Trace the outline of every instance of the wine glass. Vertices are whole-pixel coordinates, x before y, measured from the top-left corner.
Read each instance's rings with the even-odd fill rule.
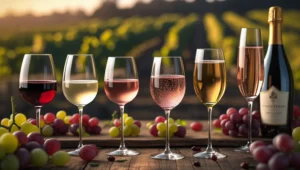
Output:
[[[226,69],[224,57],[222,49],[197,49],[196,54],[194,70],[193,77],[193,84],[195,92],[200,101],[207,107],[208,111],[208,125],[209,129],[208,136],[208,144],[206,150],[202,152],[193,155],[196,158],[205,158],[209,159],[214,155],[219,159],[227,157],[226,155],[216,151],[212,148],[211,133],[212,111],[214,106],[219,102],[223,95],[225,91],[226,87]]]
[[[57,88],[57,84],[53,59],[51,54],[25,54],[22,63],[20,72],[19,83],[19,91],[23,99],[27,102],[34,105],[36,110],[36,120],[38,128],[40,129],[40,114],[42,106],[52,101],[56,94]]]
[[[239,53],[237,65],[237,80],[239,89],[242,95],[248,103],[248,114],[249,118],[248,129],[248,141],[246,145],[235,149],[235,151],[245,152],[249,152],[249,147],[252,142],[252,106],[254,101],[260,93],[263,84],[264,76],[264,61],[263,46],[261,36],[261,32],[259,28],[242,28],[241,30],[239,48]]]
[[[83,130],[82,129],[82,120],[83,108],[88,104],[93,101],[97,94],[98,90],[98,83],[93,56],[94,55],[88,54],[69,54],[66,59],[64,69],[62,81],[62,89],[65,96],[69,102],[77,106],[79,110],[79,144],[77,149],[73,151],[67,152],[71,155],[75,156],[79,155],[79,149],[83,146],[82,135]]]
[[[171,110],[179,104],[182,100],[184,96],[186,88],[184,67],[183,62],[181,57],[154,57],[151,76],[150,83],[150,92],[152,97],[156,104],[160,106],[165,112],[167,118],[166,121],[166,139],[165,150],[161,153],[151,157],[155,159],[172,160],[178,160],[184,158],[184,156],[176,153],[172,153],[170,149],[169,138],[170,134],[169,129],[169,119]]]
[[[139,88],[139,83],[137,70],[134,58],[132,57],[108,57],[105,71],[104,82],[104,90],[108,98],[113,102],[119,105],[120,109],[121,128],[120,126],[121,136],[120,147],[116,150],[108,153],[108,155],[119,156],[126,156],[124,155],[132,156],[140,154],[136,151],[127,149],[125,145],[124,136],[124,117],[123,117],[125,105],[126,104],[131,101],[135,98],[138,92]]]

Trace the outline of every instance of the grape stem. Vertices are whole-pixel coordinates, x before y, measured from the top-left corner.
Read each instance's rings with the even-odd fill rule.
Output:
[[[11,96],[11,100],[12,114],[13,115],[12,119],[13,121],[11,125],[9,126],[0,125],[0,127],[6,128],[7,130],[11,131],[11,130],[13,126],[14,125],[18,127],[19,128],[21,127],[17,125],[15,121],[16,110],[16,106],[14,102],[14,98],[15,97]]]

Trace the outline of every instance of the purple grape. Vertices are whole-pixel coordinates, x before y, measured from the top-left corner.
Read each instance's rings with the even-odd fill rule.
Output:
[[[247,137],[248,135],[248,130],[245,124],[244,124],[240,126],[238,130],[240,135],[244,137]]]
[[[272,156],[272,152],[268,147],[264,146],[258,146],[258,147],[254,149],[252,153],[255,160],[256,160],[262,163],[268,163],[269,160]]]
[[[296,169],[300,169],[300,153],[295,152],[291,154],[290,162],[290,166]]]
[[[239,136],[238,135],[238,132],[235,130],[229,130],[229,132],[228,132],[230,136],[235,137]]]
[[[44,136],[43,136],[38,132],[32,132],[27,135],[28,141],[35,141],[41,145],[45,144],[44,143]]]
[[[20,147],[15,153],[15,154],[17,157],[19,161],[20,167],[21,169],[25,168],[29,165],[30,161],[30,154],[28,150],[22,147]]]
[[[255,119],[253,119],[252,122],[252,129],[254,129],[259,130],[260,128],[260,121]]]
[[[20,144],[21,145],[25,145],[28,141],[27,135],[22,131],[17,131],[12,134],[18,138],[19,145]]]
[[[288,169],[289,164],[289,160],[288,156],[283,153],[279,152],[277,153],[270,158],[268,162],[268,167],[272,170],[284,170]]]
[[[42,148],[42,146],[38,143],[35,141],[31,141],[25,144],[25,148],[29,151],[33,151],[31,150],[38,148]]]
[[[220,124],[223,129],[225,128],[225,126],[226,122],[230,121],[227,119],[225,119],[221,121]]]
[[[67,133],[69,128],[67,124],[64,124],[62,128],[58,129],[55,130],[59,133],[59,134],[64,135]]]
[[[254,149],[255,149],[260,146],[265,146],[265,143],[262,141],[261,141],[257,140],[259,141],[255,141],[250,144],[250,153],[253,153]]]
[[[225,123],[225,129],[229,130],[233,130],[234,128],[234,123],[231,121],[229,121]]]
[[[270,170],[267,164],[262,163],[258,163],[260,164],[257,164],[256,169],[257,170]]]
[[[242,121],[242,116],[238,113],[234,113],[230,116],[230,120],[234,122],[235,123],[241,123]]]
[[[284,152],[289,152],[293,150],[294,146],[294,142],[292,137],[286,134],[280,134],[276,136],[273,139],[273,144],[279,151]]]
[[[55,129],[60,130],[58,129],[64,128],[64,124],[65,125],[63,121],[64,120],[59,119],[55,119],[53,124]]]
[[[256,120],[260,120],[259,121],[261,120],[261,116],[259,111],[255,110],[252,112],[252,118]]]
[[[91,134],[95,134],[96,135],[101,133],[101,127],[99,126],[94,126],[93,128],[92,126],[91,133]]]
[[[248,125],[249,121],[249,115],[244,115],[242,119],[244,124]]]
[[[87,127],[86,125],[85,130],[88,134],[92,134],[92,127],[88,126]]]
[[[178,128],[177,132],[174,133],[175,136],[180,137],[185,137],[186,133],[186,128],[182,126],[178,126]]]
[[[72,124],[70,127],[70,131],[74,136],[78,136],[79,134],[77,131],[78,127],[79,129],[79,124]]]
[[[278,149],[273,145],[271,144],[267,146],[272,153],[272,155],[273,155],[278,152],[279,152]]]

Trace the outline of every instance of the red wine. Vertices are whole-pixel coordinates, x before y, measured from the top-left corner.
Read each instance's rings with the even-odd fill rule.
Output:
[[[185,76],[181,75],[162,75],[160,76],[151,76],[150,85],[150,92],[153,99],[159,106],[165,110],[170,109],[168,110],[172,109],[178,105],[182,100],[184,96],[186,87],[185,84]]]
[[[269,17],[268,21],[270,25],[269,44],[267,52],[264,63],[265,69],[264,85],[260,94],[260,105],[261,117],[262,121],[261,128],[262,136],[267,137],[273,137],[280,133],[286,133],[291,134],[292,130],[291,125],[293,113],[294,93],[294,81],[292,71],[285,52],[284,47],[282,44],[281,32],[282,18],[282,11],[280,7],[271,7],[269,10]]]
[[[26,81],[20,82],[19,89],[19,91],[24,100],[36,106],[42,106],[52,101],[56,94],[57,88],[57,82],[53,80],[29,80],[30,81]]]
[[[115,79],[113,80],[105,80],[104,83],[104,90],[108,98],[113,102],[119,105],[124,105],[129,102],[133,100],[136,96],[138,92],[139,88],[139,83],[138,79]]]

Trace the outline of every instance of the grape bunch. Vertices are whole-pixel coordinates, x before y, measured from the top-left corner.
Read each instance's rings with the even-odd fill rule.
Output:
[[[151,135],[155,137],[166,137],[166,131],[167,127],[166,122],[166,118],[162,116],[157,116],[155,119],[154,123],[152,122],[148,122],[147,124],[147,128],[148,128]],[[173,118],[169,118],[169,135],[170,137],[174,136],[179,137],[185,137],[186,133],[186,122],[183,120],[178,119],[176,122],[175,122]]]
[[[3,133],[0,137],[0,169],[15,170],[27,168],[28,166],[41,167],[45,165],[49,162],[56,166],[65,166],[70,160],[70,156],[64,151],[60,151],[61,146],[60,142],[55,139],[51,138],[45,141],[43,136],[38,132],[32,132],[27,135],[24,131],[19,130],[12,133],[7,132]]]
[[[241,136],[243,137],[247,137],[248,135],[249,122],[248,109],[246,108],[241,108],[238,110],[232,107],[227,109],[226,114],[221,114],[219,118],[220,119],[217,119],[213,120],[213,126],[222,130],[223,135],[229,135],[233,137]],[[259,136],[260,132],[260,123],[261,121],[260,112],[256,111],[254,111],[250,114],[252,114],[252,136],[255,137]]]
[[[292,169],[296,170],[300,169],[300,127],[299,127],[293,130],[293,138],[290,136],[286,134],[279,134],[273,138],[272,142],[273,144],[268,145],[266,144],[262,141],[257,141],[253,142],[250,146],[250,151],[252,154],[255,160],[259,162],[256,167],[256,170],[279,170]]]
[[[124,123],[124,127],[123,132],[124,130],[124,136],[139,136],[140,132],[141,124],[142,126],[141,121],[137,120],[134,120],[133,117],[128,116],[128,114],[126,113],[123,114]],[[121,132],[120,134],[121,120],[119,119],[115,119],[114,118],[113,125],[109,130],[109,135],[112,137],[116,137],[120,136]]]

